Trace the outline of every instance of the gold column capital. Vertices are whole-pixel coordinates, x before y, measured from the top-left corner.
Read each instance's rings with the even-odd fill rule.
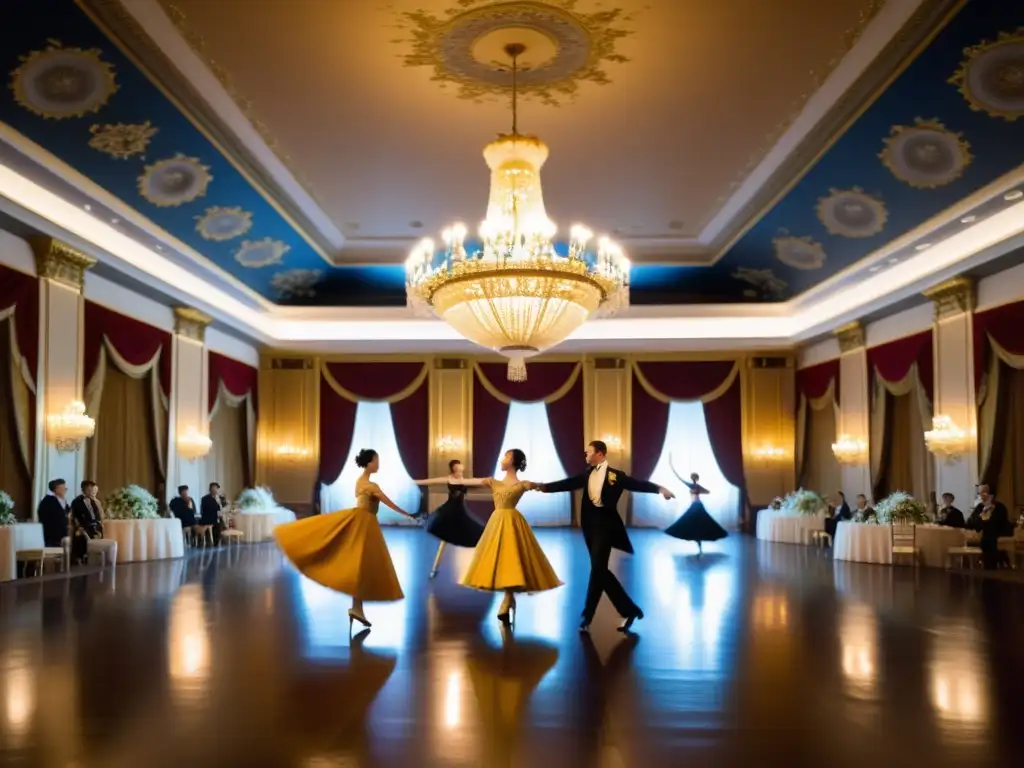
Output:
[[[83,290],[85,273],[96,264],[96,260],[63,242],[47,236],[29,237],[29,242],[35,256],[38,276],[79,292]]]
[[[939,321],[972,312],[975,308],[976,298],[976,289],[974,281],[967,277],[961,276],[946,281],[922,293],[934,303],[935,321]]]
[[[834,331],[839,343],[842,354],[855,351],[865,346],[864,328],[859,321],[853,321],[838,328]]]
[[[212,317],[198,310],[188,307],[177,307],[173,310],[175,318],[175,330],[176,334],[200,343],[205,343],[205,333],[207,326],[213,321]]]

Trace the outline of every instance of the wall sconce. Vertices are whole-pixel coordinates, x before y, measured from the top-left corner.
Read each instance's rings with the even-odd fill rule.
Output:
[[[610,451],[621,451],[622,447],[622,441],[620,437],[616,435],[609,435],[602,436],[602,441],[605,442]]]
[[[462,452],[464,448],[464,441],[451,435],[446,435],[436,440],[436,449],[440,455],[454,455]]]
[[[969,450],[970,444],[970,437],[967,432],[959,428],[950,417],[943,415],[937,415],[932,418],[932,429],[925,431],[924,437],[928,450],[936,456],[944,458],[948,463],[952,463]]]
[[[289,462],[296,463],[305,459],[310,455],[310,450],[305,447],[300,447],[288,443],[280,446],[275,450],[275,454],[279,458]]]
[[[75,400],[71,402],[59,413],[47,415],[47,437],[60,453],[76,452],[80,447],[83,441],[93,436],[95,431],[95,420],[86,414],[84,402]]]
[[[198,459],[205,457],[209,452],[212,446],[212,440],[206,435],[202,434],[194,427],[188,427],[183,435],[179,435],[177,442],[177,448],[180,456],[190,462],[194,462]]]
[[[854,439],[847,435],[841,435],[838,442],[832,444],[832,449],[835,457],[840,464],[845,465],[857,465],[866,463],[868,456],[868,447],[866,441],[859,439]]]
[[[790,456],[790,452],[784,448],[778,447],[770,443],[765,443],[751,450],[751,456],[755,461],[767,464],[776,464],[788,462]]]

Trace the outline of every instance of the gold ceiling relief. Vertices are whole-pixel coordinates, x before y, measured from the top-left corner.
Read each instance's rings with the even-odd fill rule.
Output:
[[[883,163],[897,178],[915,188],[930,189],[946,185],[960,177],[973,160],[969,143],[964,139],[962,134],[951,131],[937,119],[928,120],[916,117],[913,126],[900,125],[891,127],[891,135],[884,140],[884,148],[879,156]]]
[[[160,207],[177,207],[204,195],[213,178],[209,171],[209,167],[202,165],[197,158],[187,157],[179,153],[172,158],[164,159],[147,166],[138,178],[138,187],[140,195],[150,202]]]
[[[587,13],[577,10],[578,0],[458,0],[455,6],[438,15],[423,9],[398,14],[398,27],[405,36],[394,41],[408,50],[400,55],[406,67],[429,67],[433,69],[432,80],[455,88],[458,98],[477,101],[496,96],[504,97],[511,91],[511,72],[501,51],[508,43],[523,43],[530,53],[518,74],[518,89],[521,95],[535,98],[548,106],[558,106],[575,98],[582,82],[606,85],[611,81],[605,69],[608,64],[622,64],[629,60],[616,51],[617,41],[633,33],[621,25],[634,18],[619,7]]]
[[[237,207],[212,207],[207,209],[203,215],[195,217],[197,222],[196,230],[204,239],[212,241],[227,241],[245,234],[252,226],[252,213]]]
[[[758,298],[766,300],[780,300],[784,299],[788,290],[788,283],[775,275],[772,268],[761,269],[744,267],[737,267],[732,274],[733,278],[748,284],[750,288],[744,290],[744,296],[748,298]]]
[[[100,49],[65,48],[58,40],[49,39],[46,50],[35,50],[19,59],[22,63],[11,74],[10,87],[17,102],[26,109],[45,118],[58,120],[81,117],[100,110],[118,89],[113,65],[102,60]]]
[[[820,198],[816,209],[817,216],[830,234],[851,238],[862,238],[877,234],[883,230],[889,214],[883,201],[866,193],[857,186],[847,190],[830,189],[828,196]]]
[[[822,245],[808,236],[796,237],[784,234],[772,240],[776,258],[782,263],[792,268],[802,270],[815,270],[824,266],[827,257]]]
[[[233,258],[245,268],[261,268],[280,263],[290,247],[286,243],[268,237],[257,241],[244,240]]]
[[[278,295],[280,299],[303,298],[312,298],[316,296],[315,286],[322,278],[324,273],[320,270],[304,269],[292,269],[276,273],[271,279],[270,286]]]
[[[150,121],[140,124],[97,124],[90,127],[91,138],[88,143],[90,147],[111,156],[116,159],[126,159],[134,155],[140,155],[144,153],[153,137],[157,134],[159,129],[152,126]]]
[[[1024,116],[1024,27],[1019,27],[1013,32],[1001,32],[995,41],[986,41],[963,50],[965,57],[960,66],[948,82],[956,86],[974,111],[984,112],[990,116],[1012,121]]]

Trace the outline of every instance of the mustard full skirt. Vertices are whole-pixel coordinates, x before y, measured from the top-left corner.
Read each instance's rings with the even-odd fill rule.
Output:
[[[521,513],[513,509],[498,509],[492,514],[474,551],[473,559],[461,583],[465,586],[487,591],[542,592],[562,585],[538,543],[529,525]]]
[[[404,597],[380,526],[375,515],[365,509],[355,508],[324,515],[320,515],[281,525],[274,529],[274,536],[284,554],[300,572],[317,583],[360,600],[375,602],[388,602],[400,600]]]

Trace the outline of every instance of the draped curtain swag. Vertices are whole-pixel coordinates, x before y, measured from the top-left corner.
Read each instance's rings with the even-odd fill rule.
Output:
[[[703,404],[709,439],[716,459],[726,480],[740,490],[742,504],[747,504],[743,462],[740,361],[723,361],[633,362],[631,450],[632,454],[632,474],[638,478],[649,479],[654,470],[664,447],[670,403],[682,401],[699,401]]]
[[[798,406],[796,432],[795,461],[797,478],[802,478],[806,460],[807,440],[809,420],[808,409],[815,411],[831,408],[835,425],[839,420],[839,399],[840,365],[839,358],[798,370],[795,378]],[[822,492],[831,492],[824,489],[818,489]]]
[[[399,450],[406,469],[413,477],[425,477],[428,470],[429,448],[429,390],[427,383],[430,368],[428,362],[332,362],[322,366],[320,408],[320,481],[326,485],[338,480],[351,447],[358,402],[389,402]]]
[[[3,366],[10,372],[11,402],[18,447],[25,469],[31,477],[33,470],[36,394],[35,381],[37,372],[39,327],[39,292],[38,279],[34,276],[0,265],[0,333],[8,333],[10,354],[9,364]]]
[[[212,422],[220,406],[234,408],[245,407],[245,436],[247,484],[251,484],[255,476],[255,463],[256,431],[258,408],[258,369],[215,352],[210,351],[208,357],[208,380],[209,418]]]
[[[973,319],[975,382],[978,393],[978,455],[981,482],[994,486],[998,484],[1003,457],[1002,447],[1011,415],[1009,411],[1011,400],[1009,389],[1010,382],[1003,367],[1018,370],[1024,369],[1024,306],[1024,302],[1016,302],[975,314]]]
[[[474,474],[478,476],[491,476],[501,452],[510,403],[514,401],[531,403],[544,402],[556,450],[564,468],[572,475],[572,468],[581,464],[586,439],[584,430],[582,362],[547,362],[531,363],[529,378],[523,382],[509,382],[506,377],[507,364],[503,363],[474,363],[473,422],[473,452]]]

